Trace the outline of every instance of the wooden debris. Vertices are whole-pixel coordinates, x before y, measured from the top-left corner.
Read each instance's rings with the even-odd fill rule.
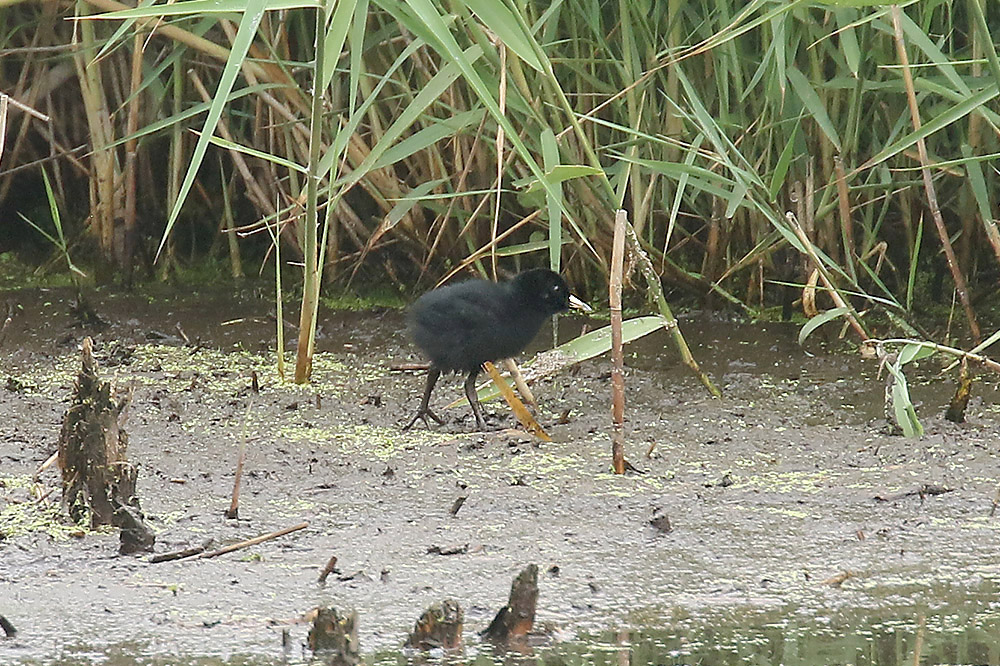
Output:
[[[461,647],[464,616],[461,606],[456,600],[446,599],[441,602],[434,604],[427,608],[417,621],[404,646],[405,647],[425,651],[435,649],[453,650]]]
[[[166,558],[162,555],[151,558],[149,563],[156,563],[166,561],[195,557],[199,559],[215,557],[264,542],[308,527],[308,521],[296,525],[239,542],[208,552],[201,552],[205,549],[191,549],[187,551],[182,551],[175,557]]]
[[[149,563],[159,563],[192,557],[200,554],[206,551],[212,543],[212,539],[208,539],[200,546],[192,547],[180,550],[156,555],[150,558]]]
[[[888,495],[877,495],[874,499],[880,502],[888,502],[910,497],[919,497],[922,501],[928,496],[935,496],[945,494],[955,489],[946,487],[929,484],[924,484],[916,489]]]
[[[839,588],[848,580],[854,577],[854,573],[850,571],[843,571],[843,572],[822,581],[822,584],[830,586],[830,587]]]
[[[435,554],[444,556],[466,554],[469,550],[469,544],[454,544],[445,546],[435,545],[428,547],[427,552],[429,554]]]
[[[38,467],[33,476],[33,481],[38,482],[42,473],[58,461],[59,455],[58,451],[56,451]]]
[[[4,632],[4,633],[7,638],[11,638],[15,636],[17,632],[16,628],[2,615],[0,615],[0,627]]]
[[[155,537],[144,523],[135,489],[138,469],[127,461],[128,436],[122,426],[123,414],[129,402],[128,397],[118,399],[110,383],[99,380],[91,337],[86,337],[81,344],[82,368],[76,380],[71,404],[64,415],[58,450],[58,460],[62,473],[63,504],[76,522],[88,520],[92,529],[102,525],[113,525],[122,529],[122,553],[152,549]]]
[[[296,525],[246,540],[215,550],[198,555],[198,558],[210,558],[225,554],[283,536],[292,532],[304,529],[310,524],[307,521]]]
[[[468,497],[467,495],[462,495],[457,498],[454,502],[450,510],[450,514],[455,517],[461,508]]]
[[[970,370],[968,360],[963,358],[961,364],[960,371],[959,384],[954,395],[951,400],[945,414],[945,418],[950,421],[956,423],[965,423],[965,414],[971,395],[971,391],[974,377]]]
[[[627,211],[618,210],[615,217],[609,294],[611,341],[612,435],[612,468],[615,474],[626,474],[626,462],[624,452],[624,421],[625,395],[622,326],[622,293],[625,247],[625,230],[627,223]]]
[[[479,634],[485,639],[504,645],[525,639],[532,629],[534,621],[538,592],[537,580],[538,572],[537,564],[530,564],[513,581],[507,605],[499,610],[491,624]]]
[[[338,559],[336,555],[332,555],[318,577],[318,583],[322,585],[324,584],[331,573],[337,572],[336,566]]]
[[[321,659],[322,663],[328,666],[354,666],[360,663],[359,648],[357,634],[358,614],[353,611],[342,618],[335,609],[324,607],[317,609],[308,637],[309,648]]]

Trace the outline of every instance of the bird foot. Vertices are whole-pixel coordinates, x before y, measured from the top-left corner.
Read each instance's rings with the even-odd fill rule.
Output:
[[[425,408],[418,411],[410,421],[401,429],[404,431],[410,430],[415,424],[417,420],[423,421],[424,425],[429,428],[430,426],[426,418],[429,417],[439,425],[444,425],[445,421],[428,408]]]

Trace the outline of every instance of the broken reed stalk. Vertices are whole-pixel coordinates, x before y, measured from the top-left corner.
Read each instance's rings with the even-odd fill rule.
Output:
[[[538,594],[537,565],[531,563],[521,571],[513,582],[507,604],[498,611],[490,625],[480,633],[480,637],[498,644],[510,646],[524,640],[532,630],[536,611]]]
[[[515,384],[516,387],[524,402],[530,405],[537,412],[538,408],[538,404],[519,367],[513,359],[505,359],[503,362]]]
[[[500,374],[499,370],[490,362],[484,362],[483,367],[505,399],[516,417],[523,427],[530,433],[541,440],[547,442],[552,442],[551,438],[517,396],[509,385]]]
[[[197,559],[211,558],[268,541],[308,527],[309,525],[308,520],[296,525],[246,540],[212,551],[196,555]]]
[[[929,167],[929,158],[924,139],[919,136],[921,121],[915,93],[915,89],[906,49],[903,39],[899,5],[893,4],[891,8],[895,43],[902,71],[914,131],[918,134],[917,144],[921,175],[929,207],[959,299],[965,311],[970,331],[976,344],[982,339],[979,325],[969,297],[967,285],[956,256],[940,210]]]
[[[238,518],[239,506],[239,498],[243,468],[245,459],[247,442],[247,436],[246,425],[248,417],[253,405],[253,395],[251,395],[244,418],[241,441],[236,464],[234,483],[230,506],[224,514],[227,519],[234,519]],[[256,375],[254,375],[254,392],[257,392],[257,388]]]
[[[203,548],[194,548],[181,551],[166,559],[163,555],[151,558],[150,563],[157,563],[165,561],[172,561],[182,559],[195,559],[212,558],[283,536],[296,531],[304,529],[309,526],[308,520],[296,525],[236,543],[213,551],[203,552]]]
[[[610,318],[611,322],[611,347],[612,367],[611,371],[612,389],[612,461],[614,472],[618,474],[625,474],[624,443],[624,378],[622,328],[622,293],[625,235],[627,220],[627,211],[618,209],[615,219],[609,289]]]
[[[817,254],[813,245],[792,212],[786,212],[786,219],[800,241],[806,253],[816,270],[827,291],[837,307],[842,307],[847,311],[845,316],[852,327],[862,340],[868,340],[869,336],[861,324],[860,319],[856,311],[842,296],[833,284],[825,267]]]

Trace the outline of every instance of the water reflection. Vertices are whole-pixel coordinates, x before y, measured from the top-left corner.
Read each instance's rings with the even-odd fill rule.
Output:
[[[670,628],[611,631],[577,638],[572,641],[540,645],[516,651],[494,652],[488,645],[470,644],[462,654],[413,655],[394,650],[368,655],[363,661],[370,666],[399,666],[419,663],[446,666],[666,666],[693,664],[701,666],[809,666],[836,664],[859,666],[899,666],[914,664],[914,651],[919,650],[919,664],[1000,665],[1000,617],[995,606],[990,611],[971,613],[958,611],[905,618],[862,618],[859,622],[824,620],[801,621],[793,618],[778,619],[758,614],[716,622],[681,620]],[[0,643],[0,662],[18,665],[81,666],[98,663],[107,666],[291,666],[322,663],[297,649],[281,654],[278,645],[273,655],[236,655],[226,658],[202,656],[149,655],[149,647],[137,644],[121,644],[99,651],[82,646],[64,647],[62,657],[45,659],[21,658],[10,662],[12,642]]]

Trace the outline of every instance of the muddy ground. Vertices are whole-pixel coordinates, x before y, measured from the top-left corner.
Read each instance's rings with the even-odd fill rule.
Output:
[[[927,434],[916,440],[888,434],[882,414],[883,386],[874,363],[862,361],[843,344],[814,339],[802,350],[791,324],[750,324],[717,315],[686,316],[681,324],[693,351],[726,396],[716,401],[681,366],[666,334],[654,334],[627,349],[628,458],[643,474],[610,475],[608,360],[596,359],[534,386],[554,443],[538,444],[516,433],[501,403],[487,404],[495,432],[475,433],[467,407],[449,409],[447,426],[400,431],[419,401],[423,376],[389,370],[395,364],[417,361],[396,311],[323,313],[313,385],[302,387],[280,382],[274,371],[272,303],[249,292],[175,296],[96,295],[92,304],[109,325],[74,326],[69,291],[26,290],[6,294],[16,313],[3,341],[0,395],[0,581],[0,611],[20,629],[17,638],[0,642],[0,663],[88,663],[89,655],[299,658],[307,627],[297,619],[318,604],[359,611],[364,652],[399,648],[421,609],[447,596],[463,603],[469,639],[505,601],[512,578],[529,562],[541,567],[538,620],[560,626],[563,637],[629,626],[682,634],[729,622],[795,622],[832,631],[865,617],[928,617],[928,625],[997,622],[999,516],[989,515],[997,488],[1000,421],[992,377],[977,385],[965,425],[941,419],[954,382],[932,378],[940,363],[928,360],[912,383]],[[218,558],[150,564],[147,556],[118,556],[115,532],[88,533],[44,520],[58,508],[58,489],[42,501],[33,500],[29,477],[55,449],[83,334],[92,334],[105,375],[135,390],[129,417],[130,458],[140,466],[139,495],[163,553],[213,540],[217,546],[308,521],[308,529]],[[236,452],[244,437],[249,447],[239,520],[226,520]],[[434,403],[441,407],[461,392],[458,378],[439,384]],[[340,569],[321,587],[316,576],[332,554]],[[655,510],[668,516],[673,530],[664,534],[648,524]],[[928,484],[952,490],[939,496],[904,494]],[[572,337],[585,321],[564,318],[561,333]],[[42,491],[57,488],[57,471],[42,474]],[[260,376],[261,394],[249,391],[252,369]],[[466,552],[445,556],[428,550],[455,546]],[[449,511],[460,495],[468,498],[455,517]],[[289,632],[291,648],[282,652],[282,631]],[[554,422],[567,409],[569,423]]]

